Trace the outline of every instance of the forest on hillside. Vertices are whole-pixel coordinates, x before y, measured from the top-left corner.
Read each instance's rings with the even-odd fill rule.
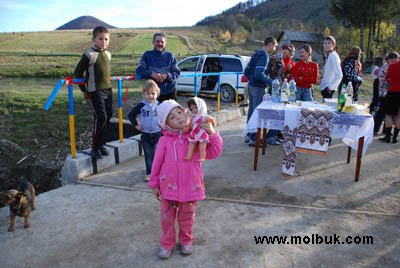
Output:
[[[211,26],[213,32],[222,42],[233,43],[244,43],[262,39],[268,35],[278,36],[280,31],[289,30],[320,33],[324,35],[334,35],[338,41],[340,54],[345,54],[350,47],[355,45],[360,46],[364,53],[363,60],[370,62],[374,56],[387,54],[389,51],[400,51],[400,0],[382,0],[378,1],[372,0],[289,0],[285,1],[273,0],[249,0],[245,2],[241,2],[217,15],[207,17],[197,23],[196,26]]]

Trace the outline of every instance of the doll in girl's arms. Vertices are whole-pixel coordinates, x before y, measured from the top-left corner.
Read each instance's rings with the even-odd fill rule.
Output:
[[[190,133],[189,140],[189,145],[187,154],[184,160],[189,160],[192,158],[194,150],[198,144],[200,155],[200,157],[198,161],[203,162],[206,158],[206,151],[207,145],[209,141],[209,136],[207,132],[201,127],[202,123],[211,123],[214,127],[216,124],[215,119],[207,114],[207,107],[205,102],[203,99],[196,97],[187,100],[187,106],[192,116]]]

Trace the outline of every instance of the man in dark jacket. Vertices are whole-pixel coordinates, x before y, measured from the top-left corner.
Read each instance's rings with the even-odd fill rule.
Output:
[[[180,73],[175,56],[170,52],[166,50],[167,40],[165,33],[162,32],[154,34],[152,44],[153,42],[154,49],[145,52],[142,57],[136,70],[136,77],[143,79],[153,79],[159,87],[161,91],[158,100],[161,104],[164,100],[172,99],[176,100],[176,79],[179,77]]]
[[[245,70],[245,74],[249,81],[248,85],[249,95],[249,102],[248,117],[247,121],[249,120],[256,107],[262,102],[265,91],[265,87],[272,84],[272,79],[265,74],[268,66],[269,58],[269,53],[273,52],[276,49],[277,43],[276,39],[273,37],[266,37],[264,41],[264,46],[253,54]],[[248,137],[249,139],[249,146],[254,146],[255,142],[255,133],[250,133]]]

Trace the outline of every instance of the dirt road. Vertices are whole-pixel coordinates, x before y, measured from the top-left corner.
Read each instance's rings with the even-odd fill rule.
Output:
[[[266,155],[259,158],[259,167],[257,171],[252,170],[253,148],[244,143],[240,135],[246,119],[240,118],[219,127],[225,143],[222,157],[214,161],[206,162],[204,166],[208,200],[199,203],[195,229],[195,254],[185,258],[175,251],[170,260],[160,261],[157,255],[160,231],[158,213],[158,203],[151,194],[142,180],[144,173],[144,160],[139,158],[87,179],[88,183],[107,184],[111,187],[103,187],[80,184],[73,184],[39,195],[37,199],[37,210],[31,214],[31,228],[23,229],[22,219],[18,217],[15,233],[7,233],[8,208],[0,209],[0,267],[321,267],[400,267],[400,249],[398,236],[400,225],[400,170],[399,162],[400,145],[385,144],[375,140],[369,147],[362,161],[360,181],[354,182],[355,154],[350,164],[346,164],[347,147],[339,141],[334,141],[326,158],[302,154],[297,157],[296,176],[289,180],[281,178],[282,148],[269,146]],[[268,244],[266,240],[256,242],[259,236],[281,236],[287,240]],[[325,241],[317,244],[319,235]],[[340,244],[325,244],[330,241]]]

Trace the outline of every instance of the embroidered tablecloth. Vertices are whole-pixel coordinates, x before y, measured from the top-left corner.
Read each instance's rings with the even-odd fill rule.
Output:
[[[293,176],[294,172],[297,152],[312,154],[323,156],[325,156],[328,149],[330,136],[330,130],[332,127],[332,123],[333,113],[330,111],[311,108],[302,108],[299,113],[297,109],[293,109],[292,107],[288,107],[285,111],[283,135],[284,136],[283,149],[282,172],[283,176]]]
[[[357,114],[337,113],[330,107],[325,105],[317,104],[310,102],[303,102],[302,106],[287,104],[267,102],[264,101],[258,106],[248,122],[242,134],[244,137],[248,132],[253,133],[257,132],[257,128],[262,128],[282,130],[288,139],[293,139],[293,133],[290,132],[290,128],[284,128],[285,122],[285,116],[291,113],[293,114],[291,122],[294,124],[300,120],[301,108],[307,108],[331,111],[333,116],[331,120],[332,125],[330,129],[330,137],[333,139],[341,138],[346,145],[357,151],[358,147],[358,140],[360,137],[364,137],[364,143],[362,155],[364,155],[369,145],[373,140],[373,132],[374,122],[372,116],[368,114]],[[292,143],[286,143],[288,155],[290,156],[292,149],[295,157],[296,141],[292,140]],[[295,160],[293,157],[288,157],[284,164],[288,167],[288,170],[293,169],[294,172]]]

